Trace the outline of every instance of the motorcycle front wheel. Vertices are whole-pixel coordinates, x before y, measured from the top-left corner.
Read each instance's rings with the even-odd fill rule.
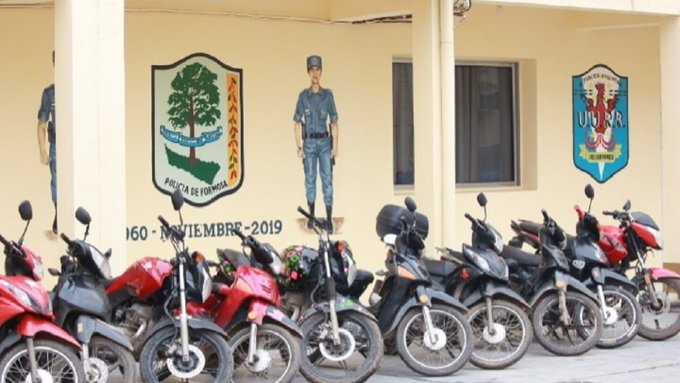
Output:
[[[337,312],[339,329],[339,341],[337,345],[333,342],[330,322],[325,313],[318,312],[305,319],[301,326],[303,337],[301,345],[301,360],[300,371],[310,382],[317,383],[331,382],[336,383],[357,383],[365,381],[376,371],[383,354],[383,340],[377,322],[357,312],[351,311]]]
[[[475,345],[470,360],[475,366],[485,369],[501,369],[512,365],[521,359],[526,353],[533,337],[533,331],[529,317],[519,306],[504,300],[494,299],[492,305],[493,331],[490,331],[486,303],[482,302],[469,309],[468,318],[473,332]]]
[[[566,295],[567,312],[570,318],[568,325],[564,323],[559,305],[559,297],[557,293],[547,295],[541,299],[535,307],[532,317],[532,324],[534,328],[534,335],[539,343],[547,350],[556,355],[563,356],[573,356],[582,354],[593,348],[599,340],[603,330],[603,318],[602,313],[598,305],[588,297],[580,293],[568,291]]]
[[[142,381],[146,383],[156,383],[166,381],[171,382],[177,379],[195,382],[227,382],[231,380],[233,369],[233,355],[230,347],[223,337],[213,332],[189,329],[189,356],[187,360],[183,360],[181,353],[181,343],[179,331],[173,325],[157,331],[145,343],[140,354],[140,370]]]
[[[642,313],[641,307],[634,295],[622,288],[613,286],[604,286],[603,291],[606,306],[604,318],[604,325],[602,335],[597,343],[597,347],[604,348],[614,348],[622,346],[631,341],[637,334],[640,328]]]
[[[464,366],[471,357],[473,342],[472,330],[465,316],[449,305],[435,304],[429,309],[433,330],[430,334],[426,325],[422,308],[411,309],[401,320],[397,328],[397,336],[396,340],[399,354],[403,361],[413,370],[427,376],[443,376],[452,374]]]
[[[264,324],[257,327],[255,362],[249,365],[247,359],[250,342],[250,326],[246,327],[239,331],[230,338],[229,343],[233,350],[234,356],[234,369],[233,380],[238,383],[249,382],[264,382],[287,383],[293,380],[300,367],[300,338],[292,335],[286,328],[272,324]]]
[[[75,353],[67,346],[53,341],[36,339],[34,343],[38,374],[42,381],[68,383],[86,383],[85,376],[81,361]],[[28,350],[25,341],[21,342],[6,352],[0,361],[0,383],[23,383],[31,381]]]
[[[637,298],[642,308],[642,321],[638,334],[645,339],[657,341],[668,339],[680,333],[680,281],[676,279],[661,279],[652,282],[656,294],[660,304],[655,306],[651,297],[644,285],[640,287],[640,291]]]

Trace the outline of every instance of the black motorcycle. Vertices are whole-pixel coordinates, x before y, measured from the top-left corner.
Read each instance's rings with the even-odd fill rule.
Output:
[[[442,376],[451,374],[463,367],[470,357],[473,343],[472,330],[465,316],[466,308],[456,299],[432,287],[432,280],[421,258],[425,246],[423,240],[427,237],[428,227],[427,217],[416,212],[416,203],[410,198],[406,198],[405,203],[407,209],[394,205],[385,205],[378,214],[376,229],[388,249],[385,261],[386,271],[378,272],[385,279],[376,281],[371,299],[371,310],[376,314],[381,331],[387,343],[394,342],[401,358],[411,369],[427,376]]]
[[[504,246],[501,256],[505,258],[511,272],[510,277],[511,287],[528,301],[532,309],[532,322],[535,337],[545,349],[557,355],[566,356],[580,355],[594,347],[602,334],[603,320],[597,297],[581,282],[569,274],[569,263],[562,250],[566,244],[566,235],[545,210],[542,210],[544,221],[539,234],[541,244],[540,257],[511,246]]]
[[[67,244],[67,255],[61,256],[61,270],[49,269],[50,274],[59,278],[51,297],[56,324],[65,330],[82,344],[81,354],[87,383],[106,383],[110,376],[113,380],[131,383],[136,381],[136,365],[132,352],[132,345],[125,335],[105,322],[111,311],[111,306],[105,291],[104,281],[111,280],[111,272],[109,264],[110,250],[104,254],[86,241],[91,221],[89,213],[84,208],[77,208],[76,219],[86,226],[83,240],[72,240],[62,232],[61,237]]]
[[[317,219],[298,206],[298,211],[310,221],[319,238],[318,249],[302,246],[290,246],[282,252],[282,259],[285,266],[284,272],[278,278],[282,295],[282,310],[300,325],[303,333],[300,371],[311,382],[357,383],[365,381],[376,371],[383,354],[383,342],[374,315],[353,298],[347,295],[350,287],[355,283],[365,287],[373,278],[370,273],[358,273],[349,244],[344,241],[331,241],[329,234],[329,226],[327,222]]]
[[[635,283],[612,268],[604,252],[598,244],[600,237],[600,230],[598,220],[590,212],[594,195],[594,191],[591,185],[587,185],[584,192],[590,201],[587,211],[583,211],[579,206],[575,207],[579,217],[575,237],[567,235],[567,241],[564,251],[565,255],[570,261],[570,274],[582,282],[589,288],[597,294],[603,315],[604,327],[602,335],[597,343],[597,347],[608,348],[615,348],[628,343],[637,335],[642,319],[642,309],[636,298],[638,289]],[[525,220],[511,223],[516,235],[513,243],[520,244],[525,242],[523,238],[529,238],[538,234],[537,228],[541,225]],[[526,240],[529,244],[533,243],[530,238]]]
[[[434,281],[449,294],[462,301],[465,306],[469,308],[468,317],[475,339],[475,345],[470,360],[477,367],[489,369],[501,369],[514,364],[525,355],[533,337],[531,322],[525,311],[529,311],[530,306],[521,296],[509,287],[509,273],[507,264],[499,255],[503,249],[502,236],[486,220],[486,209],[487,199],[481,192],[477,197],[478,204],[484,208],[484,220],[476,219],[466,212],[465,216],[472,224],[472,246],[463,244],[462,253],[448,248],[438,248],[441,254],[441,260],[425,260],[426,265]]]

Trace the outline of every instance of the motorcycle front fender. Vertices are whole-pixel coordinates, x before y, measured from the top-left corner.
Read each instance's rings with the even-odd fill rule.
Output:
[[[374,321],[377,321],[374,315],[367,309],[364,306],[350,298],[338,295],[335,301],[335,306],[336,312],[350,311],[354,311]],[[305,319],[318,312],[322,312],[327,313],[329,310],[329,304],[325,300],[324,302],[313,306],[306,310],[299,318],[298,323],[303,323]]]
[[[502,297],[511,301],[519,305],[525,309],[530,309],[529,303],[516,292],[505,285],[492,281],[488,281],[482,289],[477,289],[464,300],[463,303],[466,307],[470,307],[478,302],[483,300],[487,297],[495,298],[496,297]]]
[[[134,349],[128,338],[116,329],[108,324],[97,318],[94,318],[89,316],[81,315],[76,322],[76,339],[82,343],[89,343],[93,335],[98,335],[108,339],[131,351]]]
[[[568,291],[576,291],[586,296],[599,306],[599,302],[597,296],[583,283],[571,276],[560,271],[556,271],[554,277],[551,281],[545,282],[538,290],[536,294],[534,294],[529,303],[531,308],[533,309],[538,301],[544,296],[549,293],[557,290],[555,284],[558,279],[566,282]]]
[[[427,287],[421,285],[416,288],[416,295],[407,300],[392,318],[380,318],[379,325],[384,337],[389,337],[395,331],[403,317],[414,307],[421,307],[424,305],[431,306],[432,303],[442,303],[453,307],[459,310],[464,314],[466,314],[468,310],[459,300],[443,292]],[[424,295],[428,297],[427,303],[423,303],[418,299]]]
[[[625,276],[621,274],[610,269],[599,268],[600,277],[596,279],[592,276],[583,282],[589,289],[593,290],[599,285],[604,285],[604,284],[620,286],[627,290],[631,292],[635,292],[639,289],[636,284]]]
[[[198,330],[209,331],[217,334],[227,339],[227,333],[221,328],[213,322],[205,319],[189,318],[187,319],[189,330]],[[172,319],[165,318],[156,324],[153,328],[149,333],[148,338],[162,329],[172,326],[179,328],[181,322],[177,319]]]
[[[20,321],[17,327],[17,332],[20,337],[31,337],[35,338],[40,334],[46,334],[53,338],[56,338],[62,342],[71,346],[78,350],[80,349],[80,343],[64,330],[53,323],[43,318],[30,315],[25,315]]]
[[[276,307],[265,302],[259,301],[251,301],[250,312],[257,312],[257,317],[253,320],[247,319],[251,322],[260,325],[264,322],[269,321],[279,325],[287,329],[296,335],[302,337],[303,335],[302,331],[298,325],[280,310]]]
[[[656,281],[666,278],[676,279],[680,279],[680,274],[664,268],[650,267],[649,269],[652,279]]]

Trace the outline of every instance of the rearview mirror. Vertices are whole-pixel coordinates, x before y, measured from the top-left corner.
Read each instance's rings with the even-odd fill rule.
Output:
[[[416,211],[416,206],[417,208],[415,201],[410,197],[406,197],[404,202],[405,204],[405,205],[409,211],[414,212]]]
[[[182,193],[179,188],[173,192],[171,198],[174,210],[179,211],[183,205],[184,201],[184,198]]]
[[[91,218],[88,211],[82,207],[78,207],[75,213],[76,218],[81,224],[85,225],[89,225],[91,221]]]
[[[477,200],[478,204],[482,207],[485,207],[487,203],[487,199],[484,193],[479,193],[477,196]]]
[[[28,221],[32,219],[32,207],[30,202],[26,200],[22,202],[21,202],[19,206],[19,212],[21,217],[24,221]]]
[[[623,207],[624,212],[625,211],[629,211],[631,207],[631,203],[630,200],[627,200]]]
[[[586,195],[589,199],[593,199],[594,197],[594,191],[593,187],[589,184],[585,187],[585,193]]]

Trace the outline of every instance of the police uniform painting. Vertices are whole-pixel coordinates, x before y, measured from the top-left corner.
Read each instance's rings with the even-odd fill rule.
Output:
[[[56,121],[55,98],[55,86],[52,84],[42,91],[41,101],[37,117],[38,119],[38,143],[41,163],[48,165],[50,170],[51,178],[50,184],[51,198],[55,207],[55,214],[52,226],[52,232],[57,235],[57,196],[56,151]],[[46,139],[49,144],[49,154],[45,149]],[[54,52],[52,52],[52,60],[54,66]]]
[[[334,161],[338,151],[338,115],[332,90],[321,87],[320,80],[322,69],[322,60],[320,56],[312,55],[306,59],[308,75],[311,83],[309,87],[301,91],[298,97],[293,118],[298,156],[302,158],[305,177],[305,186],[306,198],[310,213],[314,215],[317,190],[317,173],[321,180],[323,197],[329,229],[332,233],[333,181],[333,169]],[[310,221],[307,227],[311,227]]]

